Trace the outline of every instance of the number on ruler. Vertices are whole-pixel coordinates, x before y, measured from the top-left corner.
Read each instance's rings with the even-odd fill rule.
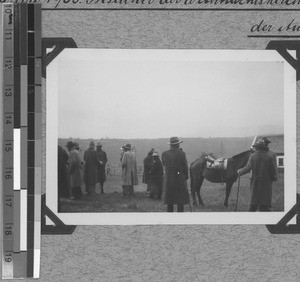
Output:
[[[12,252],[6,252],[6,254],[4,256],[4,261],[8,263],[12,262],[13,258],[12,257]]]
[[[9,198],[6,198],[5,201],[5,205],[9,207],[12,207],[13,205],[13,200],[10,196]]]
[[[4,118],[5,120],[5,124],[12,124],[12,115],[10,115],[6,114]]]
[[[6,225],[4,231],[5,236],[12,236],[12,230],[13,230],[11,225]]]
[[[8,140],[7,140],[4,142],[5,146],[5,151],[8,152],[12,152],[13,150],[13,146],[12,148],[13,144],[12,141]]]
[[[5,169],[5,179],[7,180],[11,180],[13,177],[13,173],[11,169]]]
[[[11,58],[5,58],[5,62],[4,62],[6,70],[7,69],[9,69],[13,67],[13,62]]]
[[[12,88],[10,87],[5,87],[5,91],[4,95],[7,97],[11,97],[13,94]]]

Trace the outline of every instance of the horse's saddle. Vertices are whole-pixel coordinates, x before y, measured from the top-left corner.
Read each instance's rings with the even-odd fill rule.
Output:
[[[222,158],[215,159],[209,155],[208,155],[205,157],[206,161],[206,167],[209,169],[223,171],[227,169],[227,167],[228,159]]]

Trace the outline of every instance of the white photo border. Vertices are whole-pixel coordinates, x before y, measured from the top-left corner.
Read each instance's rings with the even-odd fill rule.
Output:
[[[57,164],[58,126],[58,95],[57,91],[58,81],[58,70],[61,63],[63,63],[65,52],[77,52],[82,49],[66,49],[55,59],[51,62],[47,68],[46,91],[46,204],[52,211],[55,215],[67,225],[156,225],[207,224],[277,224],[282,218],[296,203],[296,161],[297,157],[296,144],[296,71],[276,50],[217,50],[191,49],[187,50],[167,49],[101,49],[116,60],[123,59],[128,54],[134,52],[137,58],[145,58],[149,53],[155,53],[154,60],[171,60],[175,58],[178,60],[198,60],[216,62],[226,61],[231,62],[239,62],[243,61],[254,62],[283,62],[284,66],[284,150],[285,156],[284,199],[284,211],[280,212],[208,212],[164,213],[158,212],[144,213],[99,213],[95,212],[91,213],[58,213]]]

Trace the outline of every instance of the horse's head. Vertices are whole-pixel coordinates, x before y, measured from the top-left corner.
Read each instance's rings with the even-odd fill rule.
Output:
[[[249,158],[252,153],[252,151],[250,150],[246,150],[248,151],[244,151],[236,155],[231,158],[235,163],[237,168],[241,168],[245,166],[247,163]]]

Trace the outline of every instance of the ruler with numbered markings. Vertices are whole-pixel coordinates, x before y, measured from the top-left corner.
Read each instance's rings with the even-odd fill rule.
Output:
[[[2,4],[2,58],[3,62],[2,75],[3,134],[2,169],[3,176],[2,185],[2,230],[2,278],[7,279],[31,277],[35,278],[39,277],[41,212],[41,105],[41,5],[27,4],[9,4]]]

